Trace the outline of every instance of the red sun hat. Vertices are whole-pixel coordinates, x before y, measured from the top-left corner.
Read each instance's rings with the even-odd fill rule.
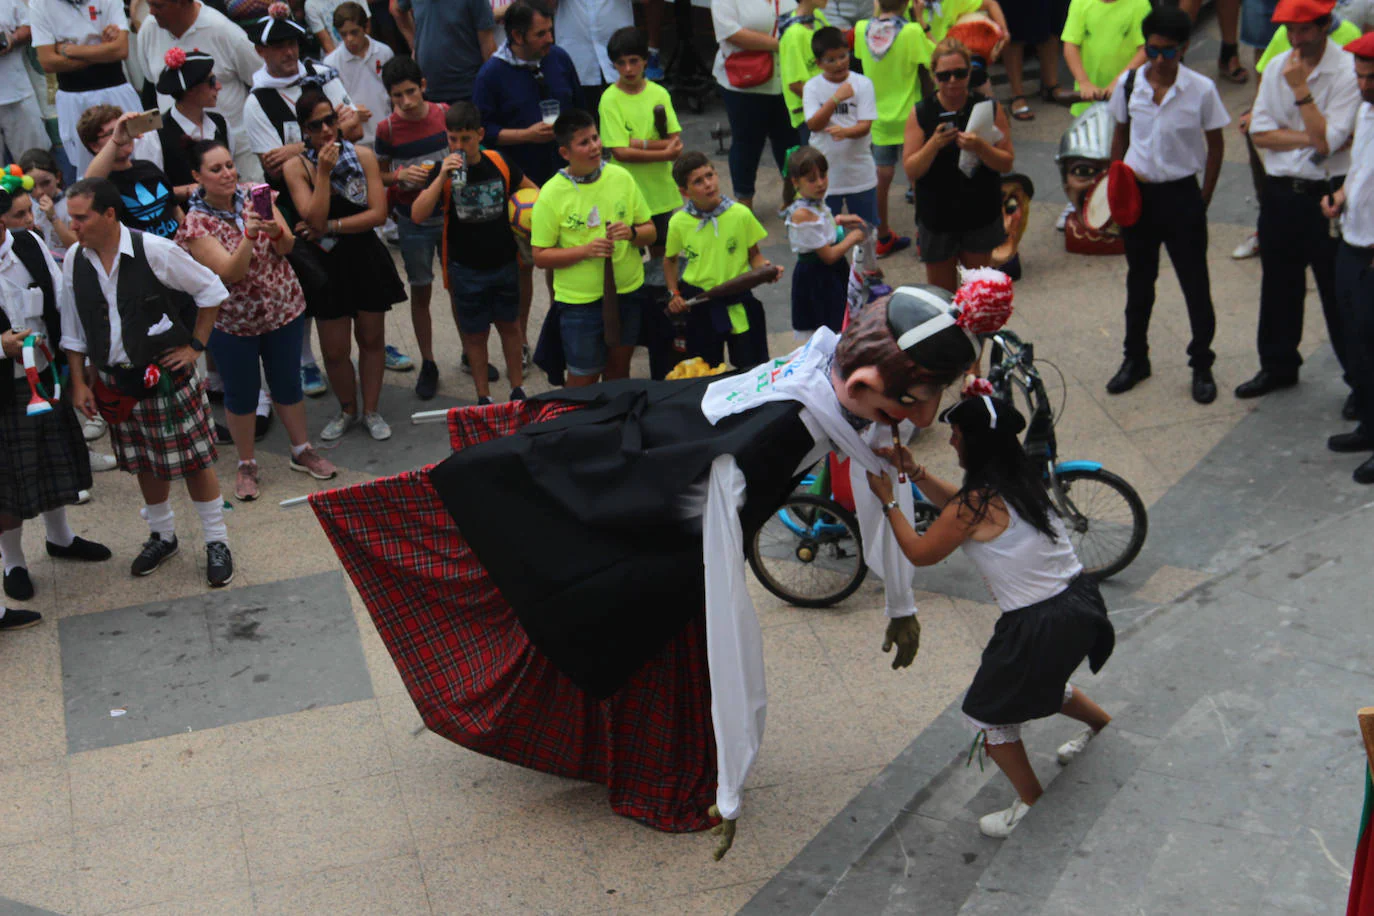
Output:
[[[1134,171],[1122,161],[1118,160],[1111,163],[1108,173],[1107,197],[1113,221],[1124,228],[1134,225],[1140,218],[1142,206],[1140,190]]]
[[[1290,24],[1310,23],[1332,14],[1335,6],[1335,0],[1279,0],[1271,19],[1272,23],[1281,25]]]
[[[1344,46],[1344,49],[1357,57],[1368,60],[1374,60],[1374,32],[1370,32],[1352,41]]]

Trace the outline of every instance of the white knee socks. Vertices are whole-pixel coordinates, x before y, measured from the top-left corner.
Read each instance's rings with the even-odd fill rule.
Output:
[[[3,563],[6,574],[20,567],[26,568],[27,564],[22,545],[22,525],[0,533],[0,559]]]
[[[206,543],[221,542],[227,543],[227,527],[224,520],[223,507],[223,499],[219,497],[213,500],[205,502],[192,501],[200,518],[204,536]]]
[[[61,507],[41,514],[46,526],[46,537],[47,541],[59,547],[68,547],[73,543],[75,536],[68,523],[65,507]]]
[[[174,514],[169,502],[165,501],[161,503],[146,505],[140,512],[141,517],[147,521],[151,533],[159,535],[163,540],[167,540],[174,535]]]
[[[304,332],[302,339],[301,360],[301,366],[312,366],[316,365],[316,360],[312,348],[311,330],[312,318],[306,317]]]

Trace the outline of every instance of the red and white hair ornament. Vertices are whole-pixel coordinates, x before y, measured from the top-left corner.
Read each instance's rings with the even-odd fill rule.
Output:
[[[965,399],[975,397],[992,396],[995,394],[995,390],[990,382],[984,378],[976,377],[970,379],[964,387],[961,393],[961,398]]]
[[[290,17],[290,8],[287,3],[276,0],[276,2],[271,3],[268,8],[267,13],[268,18],[276,20],[286,19]]]
[[[956,324],[973,335],[992,333],[1002,328],[1012,314],[1013,288],[1012,280],[1004,273],[992,268],[961,269],[961,284],[954,296],[954,303],[959,312]]]
[[[186,52],[181,48],[177,47],[173,47],[168,49],[164,55],[164,66],[169,69],[176,70],[180,69],[185,63],[187,59]]]

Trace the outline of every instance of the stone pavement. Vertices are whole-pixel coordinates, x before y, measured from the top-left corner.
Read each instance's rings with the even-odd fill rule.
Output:
[[[274,501],[320,486],[286,469],[286,441],[278,428],[260,446],[264,497],[228,515],[239,573],[229,590],[207,594],[194,512],[181,491],[173,496],[186,549],[151,579],[132,580],[126,566],[144,537],[135,482],[117,473],[98,476],[92,504],[71,510],[74,529],[111,545],[117,558],[98,570],[60,565],[43,556],[41,526],[27,526],[26,544],[45,625],[0,639],[0,735],[0,913],[219,913],[732,912],[808,866],[808,844],[836,839],[835,820],[852,800],[883,796],[892,817],[865,822],[876,838],[923,788],[892,781],[890,764],[919,755],[929,775],[939,775],[969,738],[946,711],[962,693],[997,616],[979,582],[955,562],[921,576],[924,648],[914,668],[894,674],[881,654],[881,590],[872,582],[833,611],[797,611],[756,590],[770,683],[769,732],[748,789],[738,845],[721,864],[709,861],[709,837],[662,835],[610,814],[602,788],[548,777],[478,757],[425,731],[370,620],[308,510],[280,511]],[[1013,327],[1031,340],[1064,408],[1059,431],[1064,457],[1097,459],[1133,483],[1151,508],[1152,535],[1141,558],[1108,587],[1108,600],[1124,627],[1148,620],[1091,688],[1121,717],[1116,731],[1076,767],[1087,786],[1117,785],[1089,771],[1126,753],[1165,749],[1174,719],[1138,682],[1132,655],[1199,616],[1186,610],[1152,611],[1289,536],[1350,512],[1367,496],[1348,479],[1353,461],[1321,451],[1341,403],[1317,307],[1309,307],[1303,352],[1316,355],[1299,387],[1257,404],[1232,400],[1228,389],[1251,374],[1259,265],[1226,257],[1254,221],[1242,148],[1231,133],[1209,253],[1219,320],[1218,402],[1203,408],[1188,400],[1187,323],[1177,287],[1165,266],[1153,328],[1155,377],[1124,397],[1108,399],[1101,387],[1118,363],[1125,263],[1069,256],[1051,225],[1062,204],[1052,154],[1068,113],[1038,105],[1038,120],[1014,126],[1018,167],[1037,182]],[[407,426],[410,411],[474,401],[471,381],[457,371],[458,337],[437,294],[434,315],[442,375],[439,400],[417,402],[411,376],[388,375],[382,406],[397,435],[381,445],[354,431],[327,454],[342,468],[339,486],[420,466],[447,454],[442,426]],[[1251,678],[1222,690],[1210,664],[1179,676],[1179,689],[1235,701],[1237,729],[1277,687]],[[793,264],[770,206],[781,198],[776,173],[762,172],[758,198],[774,261]],[[786,279],[764,291],[775,354],[791,348]],[[978,814],[1005,803],[1001,785],[963,770],[953,781]],[[1349,793],[1333,782],[1329,830],[1317,825],[1340,864],[1349,860],[1343,817]],[[686,122],[687,146],[714,150],[708,130],[725,116],[718,105]],[[1063,791],[1060,785],[1006,849],[1071,816],[1051,816]],[[948,474],[954,466],[943,436],[935,431],[917,441],[924,459]],[[892,283],[921,281],[921,266],[907,253],[884,262]],[[388,339],[416,353],[404,305],[388,317]],[[848,872],[872,842],[831,856],[832,879]],[[317,433],[335,407],[330,398],[308,403],[311,432]],[[979,866],[960,886],[966,900],[979,881],[1011,881]],[[1244,108],[1250,88],[1224,88],[1231,112]],[[1038,879],[1019,883],[1033,897],[1061,893]],[[1353,709],[1369,698],[1337,689],[1337,703]],[[232,475],[234,450],[223,447],[218,470]],[[930,818],[968,826],[946,806]],[[540,284],[532,327],[548,309]],[[894,213],[908,226],[911,212],[894,197]],[[1205,37],[1194,53],[1204,62],[1214,57]]]

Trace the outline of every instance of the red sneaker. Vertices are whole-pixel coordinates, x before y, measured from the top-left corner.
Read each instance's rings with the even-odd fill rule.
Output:
[[[885,238],[878,238],[875,247],[877,257],[881,259],[906,249],[911,246],[911,238],[890,234]]]

